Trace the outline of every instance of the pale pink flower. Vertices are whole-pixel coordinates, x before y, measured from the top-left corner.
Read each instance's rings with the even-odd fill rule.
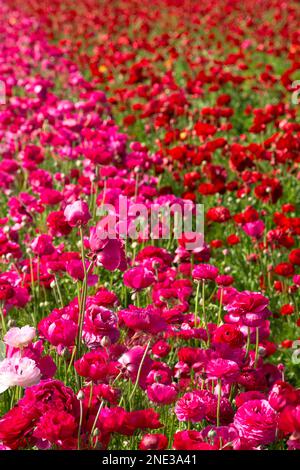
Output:
[[[28,387],[36,384],[40,381],[41,373],[34,360],[27,357],[21,357],[17,355],[10,358],[7,358],[0,362],[0,393],[2,393],[10,387],[13,386]]]
[[[20,328],[18,327],[14,327],[9,330],[8,331],[5,335],[4,338],[4,342],[8,345],[14,348],[22,348],[28,346],[33,340],[36,335],[36,329],[33,327],[31,327],[28,325],[25,326]]]

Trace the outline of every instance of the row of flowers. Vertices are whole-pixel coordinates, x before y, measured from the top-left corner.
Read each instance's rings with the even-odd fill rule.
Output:
[[[98,1],[78,2],[78,13],[66,2],[54,2],[55,17],[34,2],[25,6],[16,1],[1,5],[0,14],[8,19],[0,25],[0,78],[6,83],[7,103],[0,110],[1,180],[0,250],[2,267],[0,278],[1,355],[0,370],[1,411],[0,426],[0,449],[97,449],[116,448],[213,450],[226,449],[300,448],[300,405],[299,378],[284,351],[292,346],[300,326],[297,297],[300,287],[297,204],[283,198],[297,190],[299,131],[295,110],[285,102],[251,110],[255,121],[247,129],[234,121],[239,101],[232,90],[220,94],[213,109],[202,106],[201,120],[190,102],[192,96],[199,99],[203,85],[223,91],[230,81],[238,86],[255,78],[227,72],[227,66],[242,71],[247,52],[257,62],[252,46],[273,57],[286,55],[267,35],[260,47],[260,29],[249,22],[250,43],[241,42],[244,32],[235,29],[246,55],[230,54],[216,71],[217,57],[209,76],[200,71],[195,79],[181,88],[168,72],[162,75],[145,60],[130,66],[138,54],[124,58],[117,43],[136,51],[137,46],[121,29],[111,55],[106,43],[92,58],[81,55],[81,48],[97,44],[102,39],[90,33],[99,20]],[[141,233],[137,241],[120,237],[119,198],[126,195],[130,220],[132,204],[167,206],[196,205],[200,194],[206,204],[205,243],[191,250],[187,249],[190,232],[179,238],[151,240],[151,233]],[[149,38],[141,49],[157,44],[164,55],[171,56],[171,70],[187,35],[181,34],[172,50],[172,36],[160,36],[149,45],[154,18],[145,6],[137,10],[144,25],[140,36]],[[116,123],[122,100],[126,110],[137,94],[148,103],[135,107],[138,118],[121,120],[129,128],[145,118],[147,145],[134,127],[122,134]],[[103,32],[124,20],[137,6],[136,1],[128,6],[107,5]],[[104,224],[98,213],[106,202],[115,207],[118,224],[114,240],[103,236]],[[127,93],[116,92],[116,72],[109,74],[109,59],[115,67],[118,56]],[[293,6],[289,8],[290,29],[279,32],[298,47]],[[266,99],[272,96],[275,72],[271,67],[259,78],[270,86]],[[296,61],[290,50],[291,70],[280,75],[287,93]],[[181,6],[169,1],[168,8],[182,29]],[[239,9],[224,1],[231,22],[240,15]],[[209,24],[217,11],[223,17],[219,2],[208,7]],[[89,61],[94,79],[88,80],[79,69]],[[202,7],[187,15],[194,27]],[[187,55],[191,70],[201,66],[192,55]],[[186,44],[195,53],[197,41],[191,35]],[[68,36],[54,45],[59,29]],[[261,143],[246,141],[259,134]],[[236,111],[229,109],[230,94]],[[211,37],[212,46],[217,50],[216,37]],[[226,38],[232,47],[234,37]],[[280,359],[288,359],[286,368]]]

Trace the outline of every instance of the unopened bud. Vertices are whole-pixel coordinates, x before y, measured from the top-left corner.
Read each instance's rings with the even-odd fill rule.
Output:
[[[80,390],[77,395],[77,399],[80,401],[83,401],[85,397],[84,392],[81,390]]]
[[[13,319],[9,319],[7,323],[7,326],[9,329],[15,327],[16,325],[16,321]]]
[[[100,344],[101,344],[102,347],[109,347],[111,345],[111,341],[109,337],[108,336],[104,336],[101,340]]]
[[[211,429],[208,433],[207,435],[209,439],[211,439],[215,437],[216,435],[216,431],[213,429]]]

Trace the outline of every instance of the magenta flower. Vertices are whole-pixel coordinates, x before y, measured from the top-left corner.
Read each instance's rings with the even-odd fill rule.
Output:
[[[265,229],[265,225],[263,221],[259,219],[253,222],[249,222],[243,225],[242,224],[242,229],[243,229],[245,233],[251,237],[258,239],[261,238]]]
[[[142,266],[136,267],[130,269],[125,272],[123,276],[124,284],[129,287],[136,290],[144,289],[154,283],[155,279],[153,272],[146,268]]]
[[[91,304],[86,310],[84,319],[83,332],[83,339],[89,347],[101,346],[101,340],[105,337],[109,338],[110,342],[117,342],[120,333],[117,326],[117,317],[114,312],[104,307],[95,304]]]
[[[265,445],[269,444],[275,440],[276,434],[278,416],[276,412],[266,400],[252,400],[245,403],[239,407],[235,415],[233,422],[241,438],[245,439],[255,447],[261,445]]]
[[[84,278],[84,272],[82,260],[74,259],[66,263],[66,270],[70,276],[76,280],[81,280],[81,282]],[[88,286],[92,286],[96,284],[98,280],[98,275],[93,275],[90,271],[88,274],[87,282]],[[86,268],[90,267],[88,262],[85,262]]]
[[[124,323],[127,327],[133,330],[137,331],[141,330],[147,332],[151,334],[156,334],[167,329],[167,323],[161,315],[160,310],[156,308],[151,306],[151,305],[145,308],[141,308],[130,305],[128,309],[120,310],[119,313],[119,317]]]
[[[77,200],[71,204],[67,205],[64,211],[64,215],[69,225],[73,227],[78,226],[86,225],[88,221],[89,221],[91,217],[87,203],[83,201],[79,200]]]
[[[208,378],[214,380],[223,379],[229,382],[233,381],[238,377],[240,370],[238,364],[235,362],[227,359],[217,358],[218,359],[213,359],[208,362],[206,368],[206,373]]]
[[[218,268],[212,265],[203,263],[204,264],[199,264],[195,266],[192,272],[192,275],[193,279],[198,280],[214,280],[217,276],[219,271]]]
[[[269,317],[271,313],[268,308],[269,300],[259,292],[242,291],[244,292],[237,292],[234,296],[225,307],[225,310],[229,313],[225,318],[225,320],[231,323],[235,323],[241,321],[245,325],[254,327],[259,326],[263,323],[265,319]]]
[[[147,393],[149,400],[157,404],[164,405],[170,404],[174,402],[175,401],[177,396],[177,392],[174,386],[157,383],[153,383],[152,385],[147,387]]]
[[[31,248],[33,252],[34,253],[40,256],[45,255],[51,255],[55,250],[55,249],[52,243],[52,237],[46,234],[41,234],[33,240],[31,244]]]
[[[123,272],[126,268],[126,258],[125,253],[122,242],[118,239],[114,239],[102,238],[97,229],[97,227],[92,227],[90,231],[90,237],[89,242],[91,250],[95,256],[98,265],[102,265],[106,270],[113,271],[119,269]]]
[[[55,346],[59,347],[59,351],[63,348],[72,346],[75,344],[75,340],[77,333],[77,324],[70,319],[61,317],[62,318],[53,318],[50,316],[41,320],[38,327],[40,332],[49,343]]]
[[[293,277],[293,281],[296,286],[300,286],[300,275],[294,275]]]
[[[198,394],[194,392],[188,392],[181,397],[177,402],[175,408],[175,413],[179,421],[190,421],[194,423],[199,422],[203,420],[207,412],[207,406],[205,402],[202,397]]]
[[[132,382],[136,381],[140,366],[139,384],[143,390],[146,386],[146,379],[151,369],[153,362],[151,358],[148,355],[144,356],[145,352],[145,347],[137,346],[130,349],[121,356],[118,360],[122,367],[124,372],[129,375]]]

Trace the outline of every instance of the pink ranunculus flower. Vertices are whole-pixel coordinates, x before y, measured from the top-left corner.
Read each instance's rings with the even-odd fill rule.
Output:
[[[220,379],[224,379],[231,382],[235,380],[239,374],[240,370],[238,365],[235,361],[219,358],[213,359],[208,362],[206,368],[206,373],[209,379],[217,380]]]
[[[199,394],[192,392],[188,392],[181,397],[177,402],[175,408],[175,413],[179,421],[190,421],[194,423],[199,422],[203,420],[206,414],[207,410],[207,405],[203,399]]]
[[[52,237],[49,235],[45,234],[41,234],[34,239],[31,244],[31,248],[33,252],[34,253],[40,256],[46,255],[50,255],[54,253],[55,249],[52,243]]]
[[[39,323],[38,327],[41,337],[45,338],[51,344],[59,348],[59,350],[65,347],[69,347],[74,345],[78,329],[77,320],[68,318],[67,315],[62,315],[60,316],[52,312],[48,317],[43,318]]]
[[[77,226],[86,225],[88,221],[89,221],[91,217],[87,203],[83,201],[79,200],[67,205],[64,211],[64,215],[69,225],[73,227]]]
[[[75,259],[68,261],[66,265],[66,270],[70,276],[76,280],[83,280],[85,275],[84,271],[84,267],[82,261],[78,259]],[[88,286],[92,286],[98,283],[98,276],[93,274],[89,271],[87,282]],[[87,262],[85,262],[86,266],[87,270],[90,264]]]
[[[149,400],[157,404],[164,405],[170,404],[174,402],[175,401],[177,396],[177,392],[174,386],[173,385],[169,385],[158,383],[153,383],[152,385],[147,387],[147,393]]]
[[[138,290],[143,289],[150,286],[155,280],[153,272],[142,266],[138,266],[140,267],[135,267],[130,269],[125,272],[123,276],[124,284],[128,287]]]
[[[101,234],[97,229],[97,227],[91,227],[89,240],[90,248],[96,258],[97,264],[102,266],[109,271],[113,271],[117,269],[124,271],[126,268],[126,258],[124,248],[122,243],[119,239],[111,238],[113,239],[106,238],[102,238]]]
[[[258,239],[261,238],[265,229],[265,225],[263,221],[259,219],[253,222],[249,222],[243,225],[242,226],[243,231],[248,235],[251,237]]]
[[[193,279],[198,280],[214,280],[217,276],[219,271],[218,268],[210,264],[208,264],[202,263],[195,266],[192,272],[192,275]]]
[[[18,355],[12,356],[14,357],[4,359],[0,364],[0,394],[9,388],[9,387],[14,386],[28,387],[36,384],[40,381],[41,373],[34,360],[27,357],[21,357]]]
[[[275,439],[276,435],[278,416],[277,412],[273,409],[267,400],[251,400],[246,402],[238,408],[233,421],[234,425],[238,431],[240,437],[246,440],[254,446],[265,445],[272,443]]]
[[[243,291],[241,292],[237,292],[229,302],[224,308],[228,313],[225,318],[225,320],[231,323],[242,322],[243,325],[256,327],[261,325],[270,315],[271,313],[268,308],[269,299],[259,292]]]
[[[144,389],[146,386],[146,380],[151,368],[153,361],[148,355],[144,356],[145,352],[145,348],[140,346],[136,346],[123,353],[121,357],[119,357],[118,361],[123,368],[124,373],[128,374],[132,382],[135,382],[137,378],[139,373],[139,383],[140,387]],[[140,368],[140,374],[139,372]]]
[[[33,327],[31,327],[28,325],[25,326],[20,328],[16,327],[10,328],[5,335],[3,339],[6,344],[14,348],[23,348],[29,345],[33,340],[36,335],[36,329]]]
[[[87,345],[90,347],[100,346],[101,341],[104,337],[108,337],[111,342],[115,342],[118,340],[120,332],[119,333],[117,322],[117,317],[115,313],[105,307],[99,306],[96,304],[92,304],[87,307],[84,319],[83,332],[83,338]]]

